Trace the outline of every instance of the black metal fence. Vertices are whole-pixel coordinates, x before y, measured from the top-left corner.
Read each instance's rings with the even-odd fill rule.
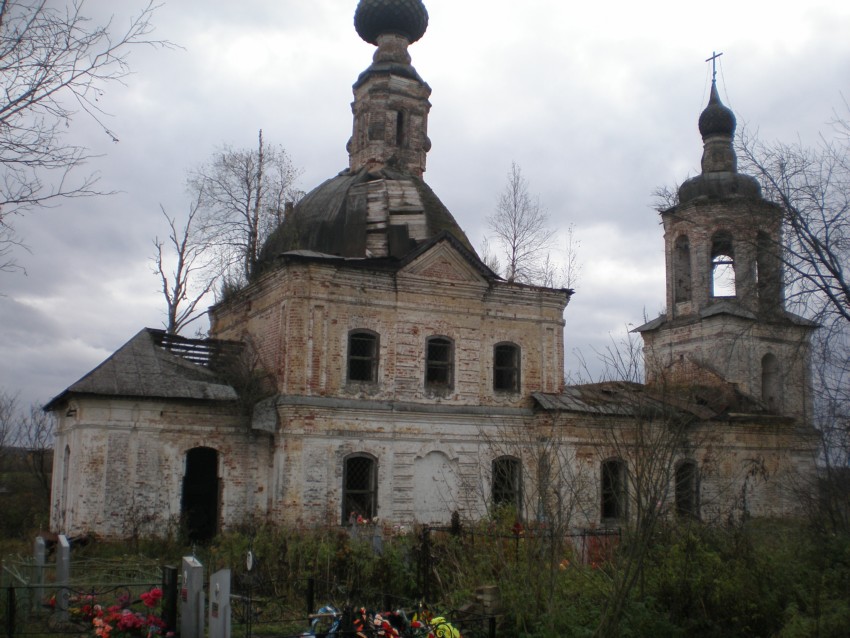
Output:
[[[9,584],[4,587],[0,604],[3,636],[10,638],[25,636],[67,636],[94,635],[99,622],[114,625],[121,616],[125,625],[137,625],[141,628],[154,622],[163,635],[176,629],[177,609],[176,571],[166,576],[164,569],[164,578],[160,582],[90,584],[83,587],[61,584]],[[154,589],[162,594],[150,594]]]

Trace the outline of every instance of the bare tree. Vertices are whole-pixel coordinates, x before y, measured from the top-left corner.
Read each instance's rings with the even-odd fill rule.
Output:
[[[170,216],[161,208],[170,230],[167,240],[153,239],[155,251],[151,258],[153,272],[160,278],[161,288],[166,304],[166,332],[176,334],[204,315],[198,307],[214,287],[221,274],[221,268],[217,266],[216,255],[208,237],[197,227],[201,200],[197,198],[191,206],[184,225],[179,227],[176,218]]]
[[[17,442],[19,413],[18,406],[18,399],[17,395],[11,394],[0,389],[0,463],[8,452],[10,448],[15,447]]]
[[[836,134],[832,139],[822,136],[819,145],[811,149],[798,142],[792,145],[781,143],[767,144],[760,142],[743,129],[739,138],[740,158],[745,170],[752,173],[760,180],[766,197],[780,205],[784,214],[785,230],[785,245],[780,253],[794,283],[790,291],[794,298],[799,298],[808,314],[823,321],[834,317],[850,324],[850,122],[838,120],[835,124]]]
[[[574,289],[579,282],[583,265],[579,258],[579,253],[581,242],[576,236],[574,224],[568,226],[562,254],[563,259],[560,264],[553,258],[551,252],[547,252],[542,264],[539,283],[548,287]]]
[[[529,191],[528,181],[523,177],[520,167],[516,163],[512,163],[505,188],[499,198],[495,213],[486,219],[505,260],[505,276],[507,280],[528,283],[539,282],[542,278],[542,262],[551,244],[551,234],[548,225],[548,215],[537,197],[532,196]]]
[[[264,240],[283,221],[287,203],[295,201],[300,195],[294,184],[300,173],[282,146],[272,146],[265,144],[261,129],[256,149],[234,149],[228,146],[215,153],[211,161],[191,173],[189,181],[190,190],[197,194],[203,213],[203,226],[209,243],[217,247],[229,268],[224,279],[231,284],[241,285],[248,281],[254,272]]]
[[[68,3],[53,3],[46,0],[0,0],[0,162],[0,257],[6,257],[0,268],[8,271],[15,265],[7,256],[17,240],[12,230],[12,217],[36,207],[49,205],[60,199],[101,194],[96,187],[97,175],[77,176],[77,171],[90,156],[87,148],[67,142],[65,133],[77,112],[82,111],[95,120],[110,138],[117,142],[116,135],[103,124],[104,113],[97,102],[107,84],[121,81],[129,74],[128,53],[139,45],[169,46],[168,42],[149,38],[153,30],[151,19],[157,7],[150,1],[121,28],[111,19],[101,25],[83,14],[84,0],[74,0]]]
[[[27,465],[38,485],[41,493],[45,497],[45,502],[49,502],[51,487],[52,459],[53,442],[55,430],[55,421],[52,415],[47,413],[38,405],[31,405],[28,415],[21,417],[18,446],[24,449],[26,453]]]
[[[850,116],[850,105],[844,104],[847,115],[835,117],[829,130],[811,148],[800,141],[792,144],[762,142],[746,128],[739,134],[738,153],[742,169],[758,178],[766,197],[779,205],[783,213],[784,242],[775,249],[785,267],[789,305],[791,309],[818,322],[822,327],[813,334],[812,352],[816,424],[821,431],[824,449],[822,457],[827,483],[825,495],[835,492],[828,486],[838,484],[850,459]],[[821,502],[831,508],[828,497]],[[839,510],[846,505],[832,503]],[[846,516],[837,516],[834,520],[846,520]]]

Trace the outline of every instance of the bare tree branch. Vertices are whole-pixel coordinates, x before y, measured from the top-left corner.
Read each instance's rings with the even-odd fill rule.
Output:
[[[170,217],[161,206],[162,213],[168,223],[170,231],[166,241],[155,238],[153,242],[156,251],[151,258],[153,272],[159,277],[166,306],[166,331],[175,335],[205,314],[197,308],[212,290],[221,275],[221,267],[209,239],[197,227],[201,200],[197,198],[192,205],[184,225],[179,227],[176,218]]]
[[[78,175],[78,171],[91,156],[85,147],[69,143],[64,134],[79,111],[92,118],[113,141],[118,141],[115,135],[104,123],[104,112],[99,104],[105,85],[123,80],[129,73],[128,54],[138,46],[168,47],[173,45],[166,41],[152,39],[152,17],[158,6],[151,0],[122,29],[111,18],[104,24],[97,24],[84,14],[84,0],[74,0],[60,8],[45,0],[3,0],[0,4],[0,172],[0,227],[11,229],[11,217],[38,207],[52,205],[60,199],[105,194],[97,188],[98,175]],[[15,246],[8,235],[0,235],[0,255]]]
[[[0,390],[0,462],[7,453],[9,449],[17,445],[18,437],[18,422],[19,418],[18,401],[17,395]]]
[[[296,168],[282,146],[268,146],[259,131],[257,149],[234,149],[228,146],[215,153],[211,161],[195,170],[189,177],[189,189],[196,194],[203,212],[203,230],[210,245],[216,247],[227,266],[225,281],[238,286],[247,282],[253,274],[265,239],[283,220],[287,203],[296,201],[302,194],[295,188],[295,182],[301,171]]]
[[[765,196],[779,205],[782,210],[785,234],[783,245],[774,248],[785,266],[789,307],[801,314],[818,322],[822,327],[814,333],[812,346],[815,419],[823,438],[822,469],[827,481],[821,506],[826,508],[824,519],[848,522],[841,503],[828,498],[840,481],[840,473],[850,463],[850,118],[850,106],[845,102],[846,113],[833,119],[830,132],[823,134],[815,146],[809,147],[798,141],[792,144],[761,142],[754,133],[742,128],[737,142],[741,169],[759,178]]]

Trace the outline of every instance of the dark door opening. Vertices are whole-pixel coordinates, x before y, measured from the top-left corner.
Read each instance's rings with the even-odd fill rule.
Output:
[[[182,493],[181,514],[190,541],[204,541],[212,539],[218,531],[218,520],[219,500],[218,455],[215,449],[203,447],[190,449],[186,455],[185,470]]]

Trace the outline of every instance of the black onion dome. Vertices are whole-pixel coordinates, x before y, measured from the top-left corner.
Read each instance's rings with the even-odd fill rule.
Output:
[[[736,126],[736,120],[732,110],[721,103],[714,81],[712,84],[709,102],[707,106],[701,114],[698,122],[699,130],[703,138],[715,135],[720,135],[733,136]]]
[[[417,41],[424,35],[428,24],[428,13],[421,0],[360,0],[355,13],[354,22],[357,33],[365,41],[377,46],[378,35],[389,33],[398,34],[407,38],[410,43]]]

